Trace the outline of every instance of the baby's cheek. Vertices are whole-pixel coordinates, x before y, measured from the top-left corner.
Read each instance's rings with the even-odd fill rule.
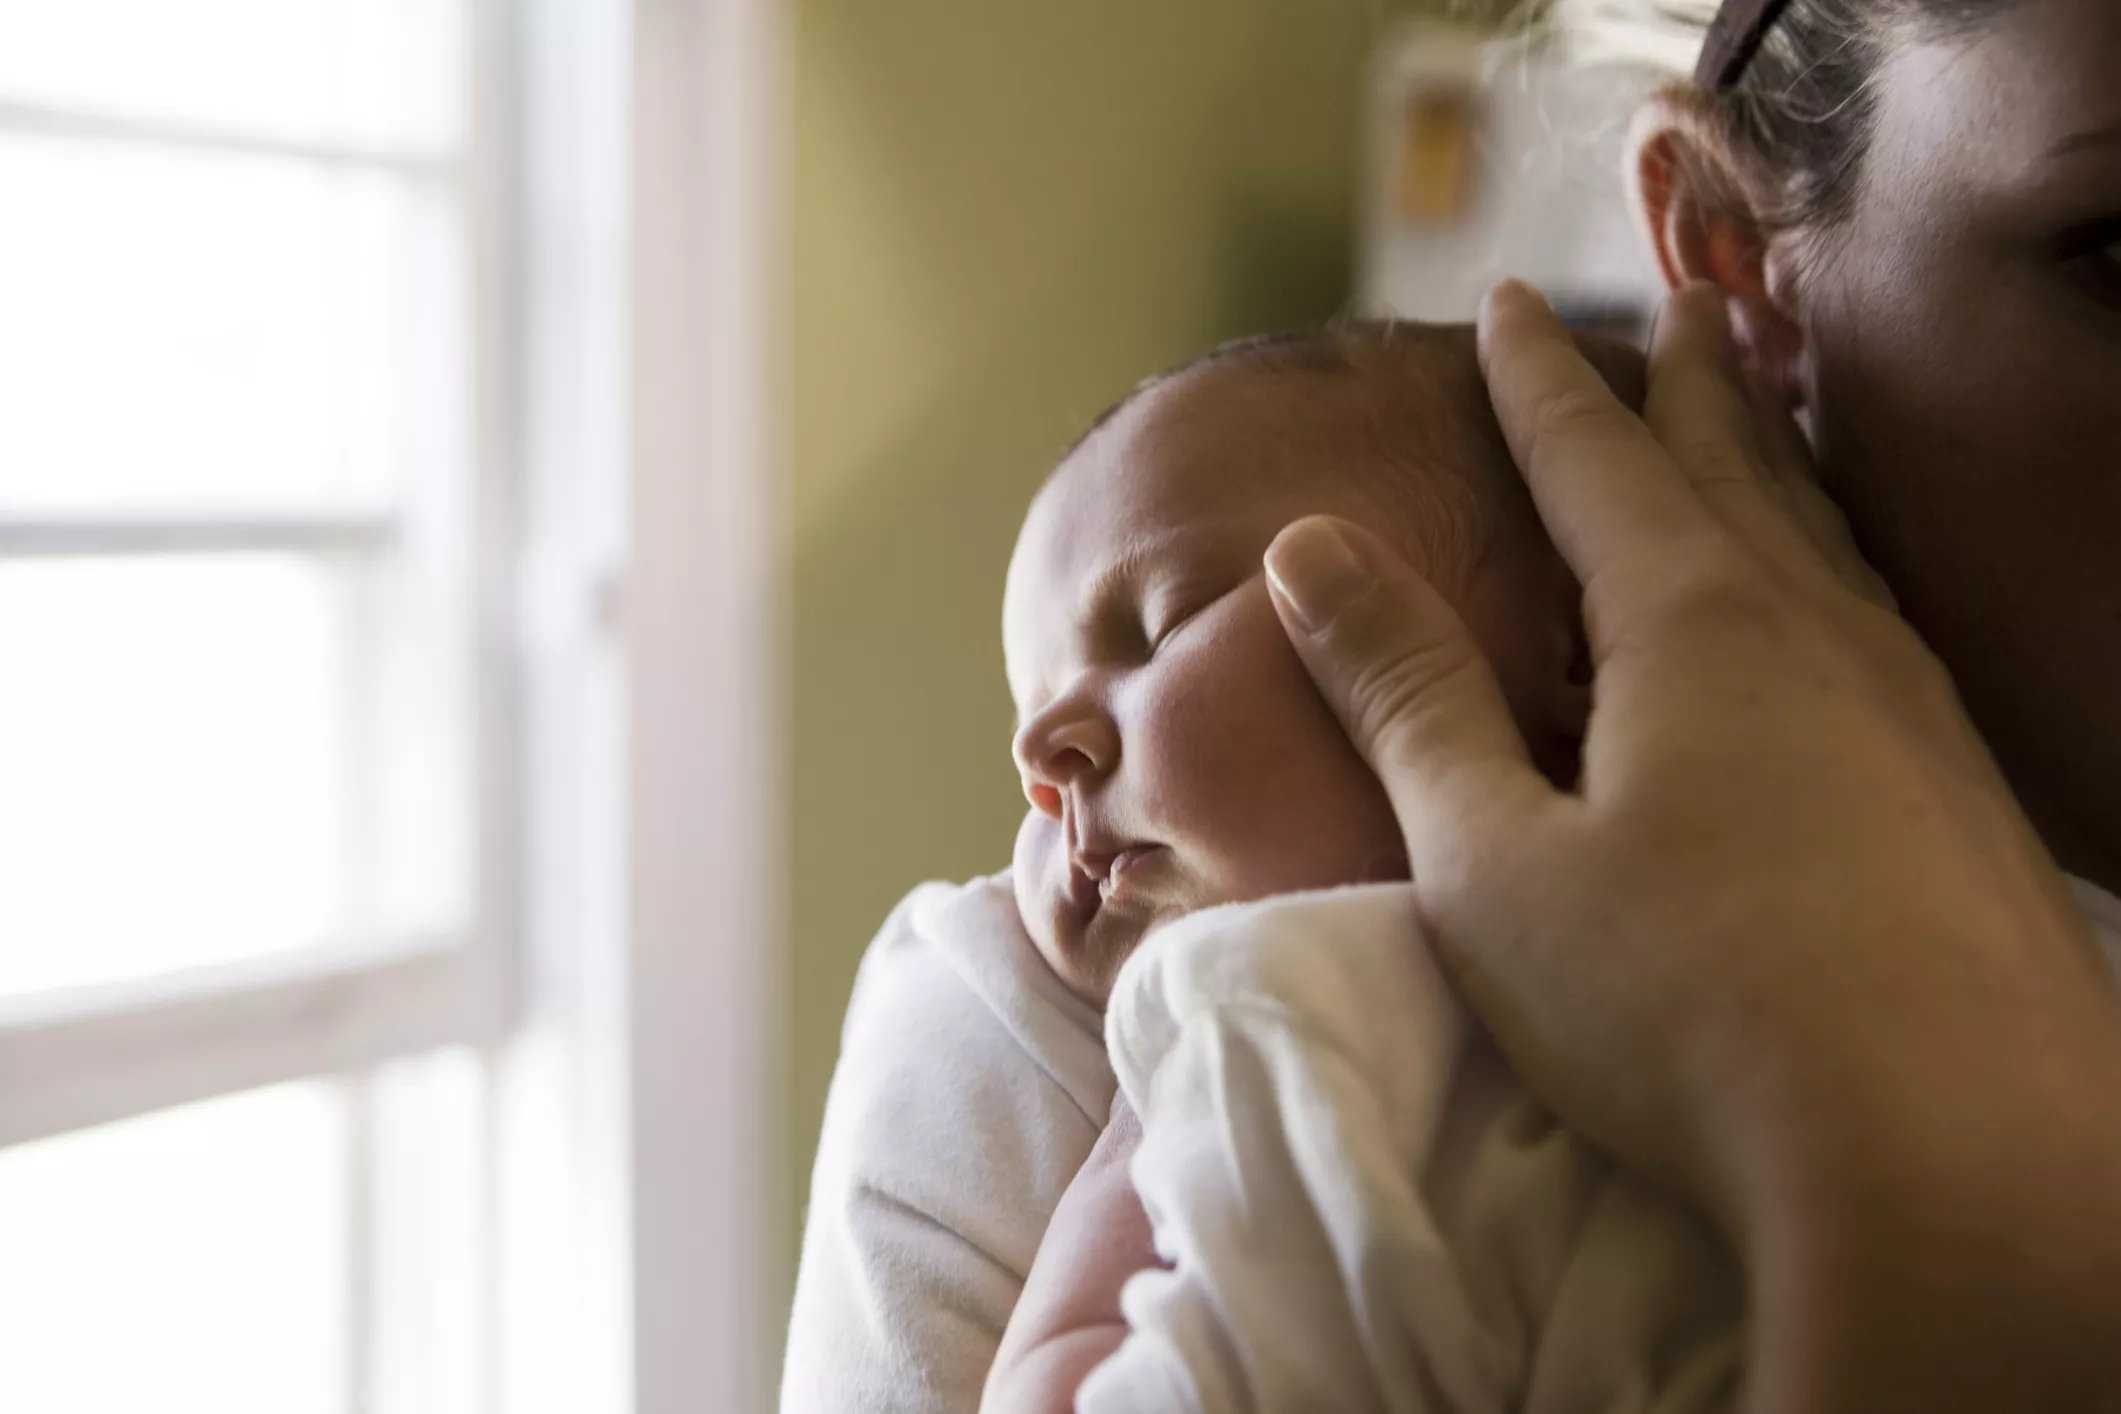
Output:
[[[1060,823],[1036,810],[1029,811],[1017,835],[1012,857],[1011,880],[1020,916],[1039,951],[1051,961],[1061,953],[1060,940],[1055,935],[1055,856],[1062,847]]]
[[[1354,753],[1279,624],[1262,585],[1248,586],[1219,633],[1207,636],[1198,659],[1183,678],[1185,699],[1178,704],[1181,729],[1202,728],[1203,742],[1249,768],[1254,777],[1282,762],[1302,775],[1331,757]]]
[[[1303,670],[1276,627],[1268,640],[1256,614],[1226,613],[1163,649],[1152,671],[1142,675],[1139,719],[1134,728],[1143,748],[1134,763],[1160,779],[1166,789],[1191,797],[1202,797],[1256,775],[1264,757],[1285,749],[1292,737],[1311,729],[1308,679],[1298,682]]]
[[[1142,761],[1166,818],[1185,833],[1218,876],[1217,892],[1229,901],[1298,888],[1321,887],[1374,876],[1379,852],[1389,852],[1396,837],[1381,788],[1350,744],[1290,647],[1262,592],[1258,603],[1187,644],[1185,654],[1152,678],[1144,725],[1154,723]]]

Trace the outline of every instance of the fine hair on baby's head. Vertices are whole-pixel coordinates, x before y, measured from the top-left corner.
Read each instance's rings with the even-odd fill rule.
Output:
[[[1142,403],[1182,384],[1202,385],[1217,399],[1240,399],[1274,391],[1300,394],[1277,412],[1280,433],[1290,446],[1316,460],[1320,474],[1346,476],[1395,513],[1372,531],[1406,533],[1419,541],[1414,553],[1431,581],[1447,585],[1472,570],[1497,540],[1536,525],[1536,516],[1489,404],[1471,326],[1399,320],[1359,320],[1308,331],[1247,336],[1226,342],[1184,363],[1150,376],[1094,420],[1056,464],[1054,476],[1103,431]]]
[[[1071,446],[1031,504],[1011,565],[1004,605],[1004,651],[1019,718],[1013,753],[1031,807],[1018,838],[1013,879],[1028,931],[1060,976],[1082,995],[1101,1002],[1123,960],[1156,924],[1203,907],[1405,874],[1403,847],[1384,793],[1311,683],[1277,619],[1262,573],[1262,554],[1283,527],[1310,514],[1332,514],[1362,526],[1409,560],[1458,610],[1486,654],[1535,758],[1557,775],[1571,771],[1586,709],[1574,584],[1541,527],[1490,408],[1469,327],[1374,322],[1228,344],[1141,384]],[[1639,373],[1618,346],[1590,350],[1624,394],[1639,401]]]

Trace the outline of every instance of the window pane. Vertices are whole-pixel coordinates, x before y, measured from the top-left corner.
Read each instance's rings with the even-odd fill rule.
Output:
[[[350,712],[348,599],[327,567],[298,558],[260,555],[200,559],[0,561],[0,661],[9,665],[0,701],[0,852],[9,880],[0,897],[0,994],[132,976],[251,956],[317,940],[353,912],[349,869],[355,805],[346,771],[357,725]]]
[[[255,136],[435,150],[453,144],[461,125],[464,63],[463,10],[458,0],[0,0],[0,99],[209,126]]]
[[[369,1105],[368,1232],[369,1241],[367,1414],[471,1414],[485,1407],[485,1363],[492,1189],[485,1184],[486,1078],[479,1054],[461,1048],[402,1061],[380,1069],[367,1084],[364,1101]]]
[[[0,418],[0,513],[59,509],[286,508],[386,501],[408,484],[454,475],[461,459],[463,315],[454,219],[444,193],[414,180],[286,162],[0,134],[0,190],[8,193],[0,243],[0,387],[8,390],[6,418]]]
[[[8,665],[0,710],[0,846],[7,882],[0,894],[0,995],[134,977],[313,945],[460,925],[468,882],[468,792],[463,741],[462,634],[447,585],[432,585],[395,557],[367,561],[259,554],[165,558],[0,560],[0,662]]]
[[[234,1097],[0,1152],[0,1325],[7,1353],[0,1361],[0,1408],[48,1414],[104,1414],[124,1410],[211,1410],[218,1414],[339,1414],[348,1409],[348,1136],[344,1109],[335,1086],[305,1083]]]

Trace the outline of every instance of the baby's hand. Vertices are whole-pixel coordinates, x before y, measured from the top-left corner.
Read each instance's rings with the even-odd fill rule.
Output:
[[[1057,1207],[1001,1343],[982,1398],[982,1414],[1069,1414],[1078,1388],[1097,1365],[1119,1349],[1128,1331],[1118,1301],[1121,1289],[1132,1274],[1158,1264],[1148,1217],[1128,1177],[1128,1167],[1143,1130],[1123,1093],[1115,1096],[1109,1124]]]

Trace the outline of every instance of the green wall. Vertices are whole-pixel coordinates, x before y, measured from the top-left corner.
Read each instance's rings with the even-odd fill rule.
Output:
[[[1023,805],[1008,755],[1011,708],[1002,677],[998,613],[1004,571],[1022,509],[1053,458],[1090,417],[1142,376],[1231,335],[1312,322],[1336,312],[1348,295],[1359,82],[1367,49],[1400,5],[1336,0],[799,0],[794,44],[793,731],[790,859],[790,1171],[799,1215],[846,998],[860,953],[894,901],[921,879],[970,876],[1005,866]]]

